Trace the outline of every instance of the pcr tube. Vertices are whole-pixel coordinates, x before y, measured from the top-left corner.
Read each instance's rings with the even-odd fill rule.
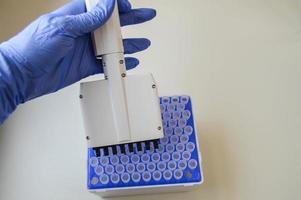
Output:
[[[120,174],[124,173],[125,169],[123,165],[121,164],[117,164],[115,168],[115,169],[118,174]]]
[[[181,143],[184,144],[188,143],[189,139],[189,136],[185,134],[186,135],[182,135],[180,138]]]
[[[171,97],[171,102],[172,104],[176,104],[179,103],[180,99],[179,96],[175,96]]]
[[[188,152],[193,152],[195,148],[195,144],[191,142],[190,142],[186,144],[186,150],[190,151]]]
[[[133,173],[135,169],[135,168],[134,164],[130,163],[126,165],[126,171],[129,173]]]
[[[182,96],[180,99],[181,103],[187,104],[189,101],[189,97],[187,96]]]
[[[146,150],[147,154],[151,155],[152,154],[154,153],[154,146],[151,142],[150,145],[150,150]]]
[[[153,163],[151,162],[147,164],[147,170],[151,172],[152,172],[156,169],[156,165]]]
[[[178,124],[179,128],[184,128],[187,124],[187,120],[183,118],[182,118],[178,120]]]
[[[197,166],[197,161],[194,159],[190,160],[188,163],[188,167],[191,169],[195,169]]]
[[[172,144],[177,144],[179,140],[179,137],[176,135],[172,135],[174,136],[171,136],[170,140]]]
[[[174,129],[175,135],[180,136],[182,135],[183,131],[183,129],[179,127],[177,127]]]
[[[118,174],[115,173],[111,175],[111,182],[115,184],[117,184],[120,180],[120,178]]]
[[[184,133],[187,133],[185,134],[191,135],[193,131],[193,128],[190,126],[186,126],[184,129]]]
[[[164,171],[166,168],[166,163],[162,161],[160,161],[157,165],[158,170],[160,171]]]
[[[174,151],[174,145],[172,144],[167,144],[166,147],[166,151],[170,153],[173,153]]]
[[[171,128],[175,128],[177,125],[177,120],[171,119],[169,121],[169,125]]]
[[[95,174],[99,175],[98,176],[102,174],[103,174],[104,170],[102,166],[99,166],[95,167],[95,168],[94,172],[95,170]]]
[[[112,147],[108,147],[108,149],[109,155],[107,156],[114,155],[113,152],[113,151]]]
[[[180,152],[183,152],[185,149],[185,145],[181,143],[180,143],[176,145],[176,150]]]
[[[154,153],[154,155],[153,153],[151,157],[153,162],[158,162],[160,160],[160,156],[159,153]]]
[[[93,177],[91,180],[91,184],[94,185],[98,184],[99,180],[97,177]]]
[[[182,158],[186,160],[190,160],[191,156],[191,153],[188,151],[184,151],[182,154]]]
[[[92,167],[96,167],[98,164],[99,163],[97,158],[95,157],[91,157],[90,160],[90,164]]]
[[[111,175],[114,171],[114,167],[112,165],[109,165],[105,166],[105,171],[106,173]]]
[[[132,155],[133,153],[134,152],[130,152],[129,149],[129,145],[127,144],[125,144],[125,151],[127,155]]]
[[[170,98],[168,97],[162,97],[162,104],[169,104],[170,102]]]
[[[176,110],[179,111],[184,111],[185,109],[185,104],[183,103],[178,103],[176,107]]]
[[[177,166],[175,161],[172,160],[168,162],[168,168],[169,170],[173,170],[176,169]]]
[[[178,168],[182,169],[182,170],[186,169],[187,165],[187,162],[184,160],[180,160],[178,163]]]
[[[165,135],[167,136],[171,136],[173,133],[173,129],[171,127],[167,127],[165,130]]]
[[[169,104],[168,106],[167,104],[167,111],[171,112],[175,110],[176,108],[177,107],[173,104]]]
[[[169,142],[168,137],[164,137],[160,139],[160,143],[165,145]]]
[[[134,183],[135,182],[136,183],[140,181],[141,177],[141,176],[138,172],[134,172],[131,176]]]
[[[162,153],[164,152],[164,146],[161,144],[160,143],[157,150],[156,148],[156,152],[161,154]]]
[[[164,152],[161,156],[163,161],[166,162],[168,162],[170,159],[170,154],[166,152]]]
[[[141,163],[138,163],[136,167],[138,172],[141,173],[145,171],[145,164]]]
[[[181,118],[181,112],[177,111],[174,111],[172,115],[172,119],[173,119],[177,120]]]
[[[145,147],[143,143],[136,143],[137,154],[140,155],[142,155],[144,153]],[[141,149],[140,147],[141,151],[138,150],[138,149],[138,145],[141,145]]]
[[[109,183],[109,179],[108,175],[104,174],[102,175],[101,175],[99,179],[102,184],[104,185]]]
[[[171,113],[169,112],[164,112],[162,115],[164,120],[170,120],[171,118]]]
[[[163,172],[163,176],[165,180],[170,180],[172,177],[172,172],[169,170],[167,170]]]
[[[162,175],[163,174],[159,171],[154,171],[153,174],[153,178],[155,181],[159,181],[161,179]]]
[[[150,161],[150,156],[147,154],[143,154],[141,157],[142,162],[146,163]]]
[[[118,156],[114,155],[111,157],[110,156],[110,161],[112,165],[117,165],[119,163],[119,159]]]
[[[191,114],[192,113],[188,110],[186,110],[182,112],[182,115],[184,119],[188,120],[190,118]]]
[[[180,160],[181,156],[179,152],[173,152],[172,157],[173,160],[176,161]]]
[[[105,166],[109,164],[109,160],[108,157],[101,157],[100,162],[102,166]]]
[[[151,173],[147,171],[146,171],[142,173],[142,177],[145,182],[149,182],[151,179]]]
[[[120,159],[122,164],[126,165],[127,164],[129,163],[129,156],[125,155],[122,155]]]
[[[140,158],[139,157],[139,156],[134,154],[134,155],[131,156],[131,162],[135,164],[139,163]]]
[[[120,156],[124,154],[121,152],[121,146],[117,145],[119,146],[116,146],[117,150],[117,156]]]
[[[130,180],[130,175],[128,173],[124,173],[121,175],[121,179],[123,183],[128,183]]]
[[[174,172],[174,178],[178,180],[182,178],[183,176],[183,171],[179,169],[176,169]]]
[[[104,151],[105,150],[101,148],[99,151],[100,151],[100,157],[105,156],[106,156]]]

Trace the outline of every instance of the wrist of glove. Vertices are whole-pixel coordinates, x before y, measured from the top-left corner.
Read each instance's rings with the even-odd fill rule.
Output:
[[[3,123],[8,116],[15,110],[18,105],[25,102],[24,94],[23,91],[25,91],[26,83],[25,85],[26,79],[23,75],[22,68],[26,62],[7,42],[0,45],[0,75],[1,79],[0,84],[0,123]]]

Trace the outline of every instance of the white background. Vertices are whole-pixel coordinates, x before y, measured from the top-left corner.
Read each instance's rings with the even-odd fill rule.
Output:
[[[126,28],[124,32],[127,37],[149,37],[154,45],[147,51],[137,55],[141,61],[141,66],[133,72],[153,72],[158,82],[161,95],[187,94],[192,96],[203,159],[205,183],[190,193],[129,197],[120,199],[156,199],[177,200],[187,199],[204,200],[272,199],[277,200],[300,198],[301,172],[300,146],[301,130],[301,0],[145,0],[136,0],[132,3],[138,7],[155,7],[158,11],[158,17],[153,21],[146,24]],[[94,200],[99,198],[85,191],[86,179],[85,162],[86,148],[78,101],[78,83],[57,93],[40,98],[21,106],[0,129],[0,200],[35,199],[54,200]],[[63,4],[65,0],[48,1],[36,0],[0,0],[0,38],[2,42],[12,36],[36,17]]]

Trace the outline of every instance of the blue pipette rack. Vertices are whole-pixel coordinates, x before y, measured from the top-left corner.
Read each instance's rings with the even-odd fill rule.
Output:
[[[117,154],[113,154],[111,149],[109,149],[109,155],[105,156],[102,152],[98,158],[93,149],[88,149],[88,189],[93,192],[99,192],[101,196],[114,196],[130,194],[141,194],[156,191],[157,188],[167,187],[171,189],[165,191],[173,191],[172,188],[178,191],[184,188],[180,186],[193,186],[202,183],[203,179],[201,164],[201,159],[193,116],[191,99],[187,96],[174,96],[170,97],[160,97],[161,114],[165,137],[159,140],[157,150],[151,142],[150,150],[146,150],[145,143],[142,142],[142,151],[138,151],[136,144],[134,144],[134,152],[129,152],[129,148],[125,144],[125,152],[123,155],[117,146]]]

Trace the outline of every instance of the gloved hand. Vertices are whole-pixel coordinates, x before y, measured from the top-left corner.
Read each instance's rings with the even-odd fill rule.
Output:
[[[110,16],[114,8],[115,0],[100,0],[96,7],[90,12],[86,12],[86,9],[84,0],[74,0],[63,7],[51,13],[42,16],[32,23],[20,33],[8,41],[0,44],[0,122],[2,123],[16,108],[20,104],[40,96],[51,93],[63,88],[91,75],[103,72],[100,61],[97,61],[94,55],[90,33],[104,24]],[[120,16],[120,21],[122,26],[141,23],[150,20],[155,17],[156,13],[154,9],[132,9],[128,0],[118,0]],[[143,50],[149,47],[150,43],[149,39],[139,38],[135,39],[124,39],[125,54],[131,54]],[[140,62],[135,58],[130,57],[126,59],[127,70],[137,66]]]

